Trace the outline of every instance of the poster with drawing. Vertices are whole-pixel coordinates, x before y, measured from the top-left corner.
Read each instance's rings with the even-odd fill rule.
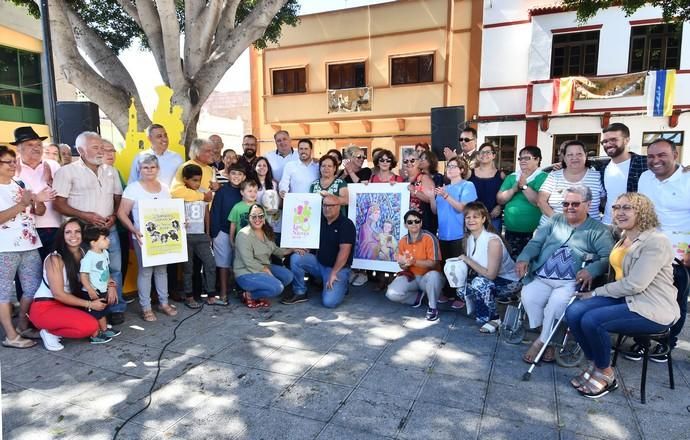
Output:
[[[399,239],[407,233],[402,217],[409,208],[409,196],[408,183],[398,183],[394,185],[384,183],[377,184],[354,184],[348,185],[349,200],[349,209],[348,216],[355,225],[357,234],[354,252],[353,268],[383,271],[396,273],[400,270],[396,260],[397,250]]]
[[[322,197],[320,194],[298,193],[287,193],[283,201],[283,206],[281,238],[280,247],[287,248],[318,249],[319,247],[321,219],[321,209]]]
[[[187,249],[185,225],[185,208],[183,199],[153,199],[139,205],[139,223],[143,228],[142,265],[146,267],[183,262],[187,261]]]

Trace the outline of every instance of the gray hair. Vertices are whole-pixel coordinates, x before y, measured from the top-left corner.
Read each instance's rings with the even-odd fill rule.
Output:
[[[587,202],[592,201],[592,197],[593,198],[591,189],[589,187],[582,185],[575,185],[565,189],[565,193],[571,193],[579,195],[583,198],[583,201]]]
[[[159,167],[159,163],[158,159],[155,155],[151,154],[145,154],[141,156],[140,157],[138,162],[140,167],[145,164],[150,164]]]
[[[101,138],[100,134],[92,131],[84,131],[78,135],[75,141],[75,146],[78,150],[79,149],[84,147],[88,139],[96,138],[101,139]]]
[[[206,139],[202,139],[198,138],[193,140],[190,146],[189,151],[189,156],[192,160],[196,159],[202,147],[207,144],[212,143],[212,142]]]
[[[351,145],[347,147],[345,151],[345,155],[347,158],[351,158],[358,154],[363,152],[361,147],[355,145]]]

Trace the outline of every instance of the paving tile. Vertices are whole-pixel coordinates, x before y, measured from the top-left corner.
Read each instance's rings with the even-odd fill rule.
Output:
[[[435,440],[452,439],[475,439],[477,434],[477,430],[481,416],[477,413],[472,413],[468,411],[459,411],[450,407],[423,402],[415,402],[411,413],[406,421],[404,428],[400,434],[399,438],[413,440],[425,438],[430,438]]]
[[[660,412],[645,408],[636,409],[636,414],[639,418],[641,428],[645,439],[652,440],[681,440],[688,439],[690,431],[690,419],[687,415],[687,408],[682,408],[686,411],[686,415],[676,414],[671,414],[664,412]]]
[[[279,408],[289,413],[326,422],[344,402],[348,395],[352,392],[353,388],[302,378],[286,389],[271,403],[271,407]]]
[[[355,439],[360,440],[389,440],[393,438],[379,435],[358,430],[354,428],[348,428],[336,425],[330,424],[318,435],[317,440],[351,440]]]
[[[266,345],[261,341],[254,341],[240,340],[220,351],[213,356],[214,361],[224,362],[242,366],[253,367],[272,354],[278,348]]]
[[[326,424],[323,422],[296,416],[274,409],[255,409],[246,420],[246,429],[241,433],[231,438],[246,440],[269,439],[292,440],[301,440],[314,439]]]
[[[369,371],[359,386],[363,389],[374,391],[400,397],[412,399],[416,397],[419,390],[423,382],[427,376],[427,371],[418,367],[393,367],[379,362]]]
[[[494,382],[490,384],[486,400],[486,414],[508,420],[512,420],[529,424],[550,426],[552,428],[556,428],[557,422],[555,393],[542,394],[530,393],[518,388],[508,385]]]
[[[430,373],[429,377],[422,389],[418,399],[419,401],[437,404],[459,409],[473,411],[479,413],[484,404],[487,387],[487,382],[470,379],[451,375],[441,374],[434,371]]]
[[[412,400],[400,398],[391,399],[389,395],[358,389],[348,399],[344,406],[340,408],[331,423],[346,427],[355,426],[364,431],[384,436],[394,436],[405,423],[409,409],[412,404]]]
[[[552,425],[544,425],[536,423],[524,422],[516,420],[506,420],[502,418],[488,416],[484,416],[481,421],[481,425],[479,439],[494,440],[532,440],[536,439],[545,440],[559,440],[559,431]]]
[[[581,397],[575,400],[559,400],[559,427],[579,434],[610,439],[622,439],[629,440],[642,438],[637,428],[632,410],[628,407],[613,404],[605,402],[607,395],[598,400],[594,400]]]
[[[281,347],[260,361],[256,367],[278,373],[294,375],[302,375],[322,358],[324,354],[319,352],[304,350],[288,347]]]
[[[373,365],[373,360],[365,360],[349,357],[343,354],[332,352],[325,355],[307,372],[306,377],[319,380],[330,383],[345,385],[355,385],[363,378],[365,374]]]

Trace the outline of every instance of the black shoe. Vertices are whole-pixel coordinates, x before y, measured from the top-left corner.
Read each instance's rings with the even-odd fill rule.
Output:
[[[114,312],[116,313],[111,313],[108,320],[111,325],[120,325],[124,323],[125,322],[125,318],[124,313],[118,312]]]
[[[643,352],[643,348],[639,343],[635,343],[630,347],[629,351],[624,353],[624,357],[629,360],[634,361],[638,361],[642,360],[644,351]]]
[[[664,363],[668,362],[668,354],[671,350],[664,344],[657,344],[650,354],[650,360],[659,363]]]
[[[283,304],[290,305],[308,301],[307,295],[305,294],[294,294],[289,297],[281,300],[280,302]]]
[[[496,298],[496,303],[506,305],[515,303],[519,301],[519,298],[515,295],[511,295],[509,296]]]

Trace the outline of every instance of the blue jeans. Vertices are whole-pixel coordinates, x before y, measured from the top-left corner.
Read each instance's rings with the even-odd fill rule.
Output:
[[[269,268],[272,275],[263,272],[240,275],[236,279],[237,284],[244,290],[250,292],[252,298],[255,299],[271,297],[275,297],[281,294],[285,286],[289,285],[293,280],[293,275],[291,271],[282,266],[274,265],[270,265]]]
[[[571,332],[587,357],[594,362],[595,366],[600,369],[609,368],[611,361],[611,345],[609,333],[654,333],[664,331],[670,326],[659,324],[629,310],[625,298],[611,298],[598,296],[583,300],[576,300],[566,310],[565,318]]]
[[[117,286],[118,303],[110,306],[109,308],[112,313],[124,313],[126,309],[126,303],[122,294],[122,274],[121,270],[122,264],[122,256],[120,244],[119,235],[116,228],[112,227],[109,235],[110,245],[108,249],[110,264],[109,263],[110,274]]]
[[[332,271],[332,267],[325,266],[319,263],[316,256],[310,253],[301,256],[296,253],[292,253],[290,260],[290,264],[291,270],[294,276],[293,287],[294,294],[301,295],[306,294],[307,288],[304,279],[306,273],[316,277],[320,277],[324,284],[322,294],[322,304],[328,308],[336,308],[343,300],[348,288],[348,281],[351,269],[347,267],[340,270],[337,275],[337,279],[330,290],[326,285]]]

